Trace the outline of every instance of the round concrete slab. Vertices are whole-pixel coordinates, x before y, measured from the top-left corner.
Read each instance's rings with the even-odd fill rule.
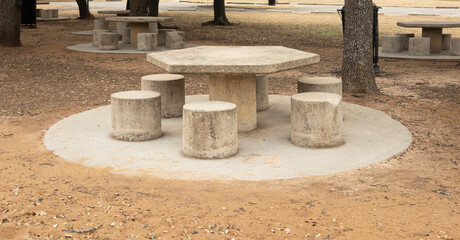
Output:
[[[396,53],[388,53],[382,52],[382,48],[380,46],[379,49],[379,57],[386,58],[390,58],[411,59],[432,60],[457,61],[460,61],[460,56],[455,56],[451,55],[451,50],[445,50],[440,53],[430,53],[430,55],[424,56],[412,56],[408,55],[408,51],[406,50]]]
[[[239,152],[231,158],[216,160],[201,160],[184,157],[181,153],[182,143],[182,118],[162,119],[162,138],[145,142],[124,142],[111,138],[110,106],[100,107],[71,116],[58,122],[47,131],[44,141],[47,148],[66,160],[94,167],[109,167],[115,172],[130,174],[145,174],[160,178],[200,180],[212,179],[219,180],[256,180],[285,179],[327,174],[354,169],[385,160],[406,150],[412,140],[411,133],[401,124],[380,111],[352,104],[344,104],[344,132],[345,144],[339,147],[327,149],[307,149],[294,146],[290,141],[290,96],[270,96],[271,107],[266,111],[258,113],[258,129],[238,134]],[[208,95],[187,96],[186,102],[207,101]]]
[[[133,47],[129,44],[123,44],[119,41],[118,48],[120,49],[114,50],[101,50],[97,48],[99,47],[94,47],[92,43],[79,44],[71,46],[66,47],[67,49],[77,51],[83,52],[98,53],[106,53],[125,54],[141,54],[152,53],[160,51],[165,51],[176,50],[174,49],[169,49],[164,46],[158,46],[157,50],[153,51],[139,51],[135,48]],[[195,47],[199,45],[191,44],[185,44],[185,48]]]

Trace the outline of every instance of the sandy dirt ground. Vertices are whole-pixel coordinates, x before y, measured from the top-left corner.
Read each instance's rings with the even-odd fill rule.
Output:
[[[0,239],[417,239],[460,239],[460,210],[459,205],[460,183],[459,159],[460,151],[460,62],[380,59],[381,72],[375,77],[382,95],[344,94],[344,101],[382,110],[406,126],[413,135],[413,143],[407,151],[386,161],[356,170],[323,176],[308,177],[299,179],[252,182],[240,181],[186,181],[157,179],[146,176],[129,176],[112,173],[110,169],[98,169],[67,162],[46,149],[43,143],[43,136],[47,129],[59,120],[76,113],[108,104],[110,94],[120,90],[139,89],[141,75],[164,72],[147,62],[144,55],[94,54],[74,52],[65,49],[66,46],[91,41],[91,36],[73,36],[69,32],[92,29],[92,20],[72,20],[56,22],[39,22],[38,29],[22,29],[22,47],[0,49]],[[227,27],[200,27],[201,23],[211,19],[211,15],[202,13],[168,13],[176,19],[172,24],[187,32],[187,40],[193,43],[213,45],[283,45],[320,54],[321,62],[315,65],[269,75],[269,94],[293,95],[296,91],[296,79],[302,76],[339,76],[341,63],[341,41],[340,24],[334,15],[247,14],[229,13],[229,20],[237,24]],[[186,94],[207,93],[207,79],[203,74],[186,74]],[[388,28],[382,28],[383,34],[400,31],[393,24],[394,19],[382,16],[381,23]]]

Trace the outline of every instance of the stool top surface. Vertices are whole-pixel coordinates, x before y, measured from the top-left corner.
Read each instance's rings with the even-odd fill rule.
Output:
[[[183,107],[184,110],[192,111],[197,112],[216,112],[223,111],[236,110],[236,105],[232,103],[228,102],[220,101],[206,101],[202,102],[194,102],[185,104]]]
[[[120,99],[132,100],[141,99],[147,99],[160,97],[160,93],[151,91],[143,91],[137,90],[135,91],[126,91],[114,93],[111,96],[111,98]]]
[[[141,80],[148,81],[171,81],[184,79],[184,76],[179,74],[151,74],[153,75],[148,75],[141,77]]]
[[[341,84],[342,80],[334,77],[303,77],[299,79],[299,82],[310,84],[322,85],[333,84]]]
[[[292,100],[300,101],[302,102],[317,103],[328,102],[333,104],[334,105],[339,105],[341,102],[342,97],[339,95],[334,93],[322,92],[306,92],[302,93],[296,94],[291,97]]]

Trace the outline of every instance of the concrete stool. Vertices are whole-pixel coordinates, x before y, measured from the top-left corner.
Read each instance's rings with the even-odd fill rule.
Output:
[[[333,93],[315,92],[309,92],[305,93],[296,94],[291,97],[291,140],[293,144],[302,147],[317,148],[338,146],[344,142],[343,131],[342,96]]]
[[[442,50],[451,50],[452,48],[452,34],[442,34]]]
[[[150,22],[149,25],[149,32],[154,33],[158,33],[158,23],[156,22]]]
[[[409,50],[408,52],[410,56],[428,56],[430,53],[430,38],[426,37],[423,37],[419,38],[410,38],[409,41]]]
[[[141,89],[145,91],[154,91],[160,93],[161,97],[161,110],[163,118],[169,118],[178,117],[182,116],[183,106],[185,103],[185,91],[184,76],[176,74],[154,74],[141,77]]]
[[[130,32],[131,28],[129,27],[127,27],[123,29],[122,30],[121,36],[122,40],[121,39],[122,44],[130,44]]]
[[[256,75],[256,94],[257,108],[257,112],[266,110],[270,107],[269,103],[268,86],[268,77],[264,75]]]
[[[298,80],[297,85],[298,83],[298,93],[311,92],[325,92],[334,93],[339,95],[342,96],[342,80],[334,77],[303,77]]]
[[[399,33],[395,35],[400,37],[401,45],[401,50],[408,50],[409,40],[409,38],[413,38],[415,36],[414,33]]]
[[[452,55],[456,56],[460,56],[460,38],[453,38],[452,41]]]
[[[184,42],[185,40],[185,32],[181,31],[174,31],[170,32],[167,32],[166,35],[166,47],[170,49],[180,49],[184,48],[185,44]]]
[[[140,51],[151,51],[156,49],[157,47],[157,34],[155,33],[138,33],[137,36],[137,50]]]
[[[104,33],[100,33],[98,41],[98,49],[103,50],[117,50],[118,48],[118,34],[116,33],[106,32],[102,32]]]
[[[94,47],[98,47],[100,34],[103,33],[110,33],[110,31],[108,30],[93,30],[93,45]]]
[[[104,21],[106,20],[102,18],[96,18],[98,19],[94,19],[94,30],[109,30],[109,27],[108,22]]]
[[[36,17],[41,17],[41,11],[44,9],[36,9]]]
[[[236,105],[232,103],[219,101],[211,101],[207,102],[196,102],[185,104],[183,108],[183,154],[190,157],[204,159],[217,159],[229,157],[237,153],[238,149],[237,134],[237,124]]]
[[[166,33],[169,32],[176,31],[173,29],[159,29],[158,32],[158,46],[165,46],[166,44]]]
[[[123,34],[124,30],[124,29],[128,27],[128,23],[126,22],[117,22],[116,25],[116,29],[118,34],[121,35]]]
[[[58,18],[58,9],[42,9],[40,13],[42,18],[47,19],[54,18]]]
[[[112,94],[111,97],[112,133],[112,137],[120,140],[131,141],[142,141],[155,139],[161,136],[161,99],[159,93],[150,91],[126,91]]]
[[[389,53],[394,53],[401,52],[402,47],[401,38],[400,36],[394,35],[388,35],[382,37],[382,52]]]

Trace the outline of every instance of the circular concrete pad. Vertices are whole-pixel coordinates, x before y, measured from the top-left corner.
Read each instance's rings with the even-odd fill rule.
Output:
[[[441,60],[454,61],[458,61],[460,60],[460,56],[453,56],[451,50],[444,50],[440,53],[430,53],[430,55],[424,56],[411,56],[409,55],[407,50],[402,50],[401,52],[397,53],[388,53],[382,52],[382,48],[380,46],[379,48],[379,57],[386,58],[391,58],[410,59],[431,60]]]
[[[184,157],[181,153],[182,143],[182,118],[162,119],[162,131],[164,135],[159,139],[143,142],[127,142],[111,139],[110,106],[100,107],[71,116],[60,121],[51,127],[46,134],[44,141],[47,148],[66,160],[94,167],[111,167],[112,171],[130,174],[145,174],[160,178],[200,180],[214,179],[219,180],[256,180],[285,179],[327,174],[354,169],[385,160],[406,150],[412,140],[411,133],[401,124],[382,112],[357,105],[344,103],[344,132],[345,144],[335,148],[323,149],[308,149],[295,146],[290,142],[290,96],[270,96],[271,108],[258,114],[258,129],[238,134],[239,152],[230,158],[217,160],[201,160]],[[186,102],[207,101],[208,95],[186,96]]]
[[[140,51],[133,47],[129,44],[122,44],[120,41],[118,45],[119,48],[116,50],[101,50],[97,48],[99,47],[94,47],[92,43],[79,44],[66,47],[67,49],[76,51],[94,53],[105,53],[126,54],[141,54],[152,53],[160,51],[166,51],[177,50],[175,49],[169,49],[164,46],[158,46],[156,50],[148,51]],[[199,45],[191,44],[185,44],[185,48],[195,47]]]

